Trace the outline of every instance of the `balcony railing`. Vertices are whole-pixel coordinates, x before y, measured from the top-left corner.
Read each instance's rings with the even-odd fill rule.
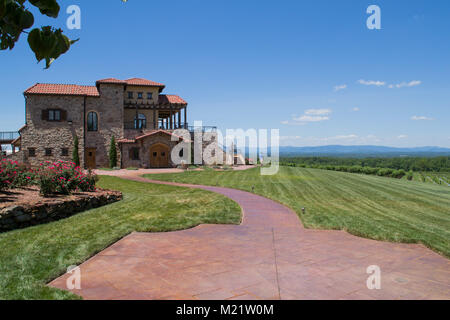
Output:
[[[194,132],[195,130],[199,130],[203,132],[213,132],[217,131],[217,127],[213,126],[203,126],[201,127],[189,126],[188,123],[174,123],[172,126],[168,123],[160,121],[155,128],[153,122],[148,123],[144,120],[137,120],[139,121],[127,122],[124,123],[124,129],[132,130],[136,130],[155,129],[170,130],[183,129],[189,130],[190,132]]]
[[[201,126],[203,127],[188,126],[188,130],[191,132],[195,132],[197,130],[204,132],[215,132],[217,131],[217,127],[213,126]]]
[[[4,143],[7,142],[11,142],[19,137],[19,132],[0,132],[0,142]]]
[[[147,128],[147,124],[146,120],[136,120],[138,121],[129,122],[125,122],[124,125],[124,129],[138,130],[142,130]]]

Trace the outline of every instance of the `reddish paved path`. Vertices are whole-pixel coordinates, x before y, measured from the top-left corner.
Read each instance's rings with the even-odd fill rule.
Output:
[[[242,225],[202,225],[189,230],[166,233],[132,233],[81,265],[82,289],[72,291],[87,299],[336,299],[450,299],[450,261],[421,245],[388,243],[359,238],[342,231],[325,231],[304,229],[296,214],[284,206],[260,196],[241,191],[224,188],[188,185],[222,194],[234,200],[242,207],[244,216]],[[366,284],[367,277],[366,267],[377,264],[381,269],[381,290],[368,290]],[[51,286],[66,289],[66,275],[51,282]],[[129,179],[150,182],[134,173],[126,173]]]

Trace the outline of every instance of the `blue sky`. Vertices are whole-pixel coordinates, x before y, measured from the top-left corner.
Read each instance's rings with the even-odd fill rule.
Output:
[[[165,92],[178,94],[189,102],[189,121],[202,120],[205,125],[216,125],[222,128],[279,128],[283,145],[370,144],[407,147],[431,145],[450,147],[450,2],[446,0],[423,1],[401,0],[391,1],[365,0],[325,1],[200,0],[158,1],[129,0],[125,5],[119,0],[68,0],[60,1],[62,9],[59,19],[38,19],[35,25],[55,24],[64,28],[68,37],[81,39],[70,51],[55,62],[49,70],[43,70],[43,64],[36,63],[24,36],[12,52],[0,51],[1,71],[0,131],[17,130],[24,123],[24,100],[22,92],[36,82],[94,84],[95,80],[108,77],[123,78],[142,77],[167,84]],[[80,5],[82,13],[82,30],[65,30],[66,8],[72,4]],[[382,30],[370,30],[366,27],[367,7],[376,3],[381,9]]]

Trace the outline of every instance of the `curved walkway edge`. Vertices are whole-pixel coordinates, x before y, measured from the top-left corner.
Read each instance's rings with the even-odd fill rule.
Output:
[[[233,189],[155,181],[141,177],[142,171],[125,173],[120,177],[136,181],[203,189],[227,196],[239,204],[244,212],[242,225],[202,225],[188,230],[164,233],[132,233],[87,261],[81,265],[81,289],[71,291],[87,299],[246,299],[450,299],[450,261],[421,245],[382,242],[353,236],[343,231],[310,230],[303,227],[295,212],[279,203],[251,193]],[[379,267],[381,289],[368,289],[376,274],[367,272],[370,266]],[[66,274],[50,283],[54,287],[67,290],[66,281],[70,275]]]

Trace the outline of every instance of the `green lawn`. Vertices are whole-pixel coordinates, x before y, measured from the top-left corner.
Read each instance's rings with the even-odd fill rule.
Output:
[[[169,231],[189,228],[203,223],[238,224],[241,220],[241,210],[236,203],[223,196],[206,191],[134,182],[111,177],[102,177],[98,186],[109,189],[119,190],[124,193],[124,200],[108,206],[88,211],[57,222],[0,234],[0,300],[7,299],[68,299],[77,297],[69,293],[47,287],[44,285],[64,273],[69,265],[77,265],[133,231]]]
[[[250,191],[254,185],[256,193],[281,202],[296,211],[307,228],[328,229],[342,229],[359,236],[380,240],[414,243],[419,242],[450,258],[450,188],[444,186],[372,176],[322,170],[286,167],[282,167],[276,176],[261,176],[258,168],[246,171],[224,172],[206,171],[159,175],[148,175],[152,179],[230,187]],[[302,206],[307,208],[306,215],[301,212]]]

